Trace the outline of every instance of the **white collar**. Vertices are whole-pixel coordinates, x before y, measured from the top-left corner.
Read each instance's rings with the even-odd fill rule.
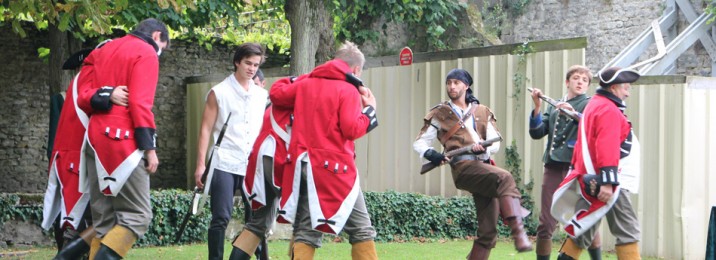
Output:
[[[238,81],[236,78],[234,73],[233,73],[228,77],[229,81],[234,89],[237,91],[240,96],[248,96],[254,93],[258,87],[253,81],[254,80],[249,80],[248,92],[246,89],[243,88],[243,87]]]

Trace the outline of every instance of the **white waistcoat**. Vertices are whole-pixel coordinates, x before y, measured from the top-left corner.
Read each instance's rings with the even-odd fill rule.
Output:
[[[231,114],[227,128],[220,146],[214,155],[215,168],[224,171],[234,174],[245,175],[249,154],[262,126],[263,116],[267,102],[268,94],[266,90],[255,85],[251,80],[248,92],[240,85],[233,74],[232,74],[223,81],[210,89],[214,92],[217,101],[218,109],[218,115],[212,131],[215,142],[230,112]]]

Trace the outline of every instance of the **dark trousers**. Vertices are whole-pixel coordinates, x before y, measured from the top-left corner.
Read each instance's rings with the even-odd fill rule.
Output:
[[[233,200],[235,192],[243,182],[243,176],[238,175],[215,169],[213,174],[210,191],[210,206],[212,214],[212,218],[210,223],[209,230],[225,231],[230,221],[233,210]],[[242,201],[246,201],[241,191]]]
[[[521,194],[517,188],[511,173],[501,168],[476,160],[464,160],[452,164],[452,176],[455,184],[458,189],[464,190],[472,193],[477,213],[478,228],[477,233],[478,238],[475,242],[486,248],[492,248],[495,246],[498,232],[497,227],[498,216],[500,211],[499,208],[498,197],[509,196],[516,198],[521,198]]]
[[[556,219],[551,214],[552,201],[554,192],[556,191],[562,181],[566,176],[569,170],[569,163],[553,163],[544,165],[544,175],[541,194],[541,207],[539,219],[539,225],[537,229],[537,235],[538,239],[549,239],[551,240],[558,223]]]

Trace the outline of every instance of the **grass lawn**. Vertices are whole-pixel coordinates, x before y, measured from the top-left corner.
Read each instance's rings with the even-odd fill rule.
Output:
[[[392,243],[376,243],[379,258],[384,259],[464,259],[472,246],[472,241],[464,240],[445,240],[447,241]],[[207,244],[194,244],[190,245],[163,247],[139,248],[132,249],[126,259],[207,259]],[[340,243],[324,242],[323,247],[316,251],[315,259],[328,259],[332,260],[345,259],[351,259],[350,252],[350,244],[346,242]],[[519,254],[514,250],[511,241],[499,241],[497,245],[492,251],[490,259],[535,259],[534,251]],[[6,259],[51,259],[56,253],[55,248],[33,248],[24,250],[14,249],[18,256],[12,256]],[[270,259],[290,259],[287,255],[289,241],[275,241],[269,243]],[[224,258],[227,259],[231,251],[231,246],[228,240],[225,245]],[[604,252],[603,259],[617,259],[616,255]],[[0,258],[8,257],[9,251],[0,251]],[[553,251],[552,259],[556,259],[557,244]],[[580,259],[589,259],[586,250]],[[657,259],[646,257],[642,259]]]

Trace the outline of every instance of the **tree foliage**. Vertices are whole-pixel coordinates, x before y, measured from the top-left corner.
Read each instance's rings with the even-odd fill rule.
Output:
[[[72,1],[44,0],[0,0],[0,23],[11,23],[15,32],[24,37],[25,32],[21,25],[23,21],[32,23],[39,29],[46,29],[48,25],[56,25],[59,30],[72,32],[78,39],[84,40],[88,37],[95,37],[111,34],[113,29],[125,29],[130,28],[142,20],[148,18],[156,18],[166,23],[173,31],[174,36],[181,38],[192,38],[201,39],[216,38],[230,41],[235,40],[237,36],[245,36],[257,28],[264,32],[273,28],[278,28],[280,33],[286,33],[286,27],[276,23],[285,20],[282,10],[271,6],[281,0],[265,1],[251,1],[193,0],[119,0],[115,1],[95,0],[76,0]],[[279,42],[284,39],[270,38]]]

